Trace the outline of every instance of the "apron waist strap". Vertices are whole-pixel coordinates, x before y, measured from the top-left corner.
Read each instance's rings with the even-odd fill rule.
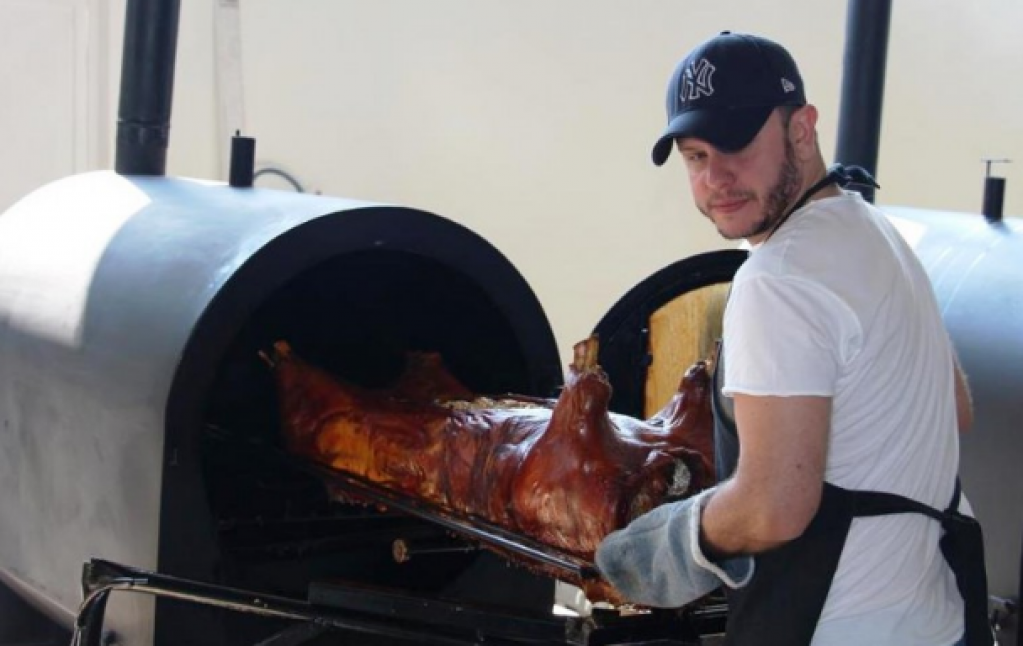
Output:
[[[903,513],[920,513],[943,523],[949,520],[949,515],[957,511],[961,494],[961,486],[957,477],[953,497],[948,507],[943,513],[921,502],[896,494],[884,492],[856,490],[846,492],[851,497],[852,513],[853,517],[867,517]]]
[[[826,600],[853,518],[905,513],[919,513],[939,521],[944,531],[940,543],[941,551],[952,570],[964,602],[965,637],[968,646],[992,646],[993,640],[987,618],[987,587],[981,528],[976,520],[957,512],[961,492],[958,480],[949,510],[942,512],[920,502],[898,495],[884,492],[847,490],[825,482],[821,504],[817,514],[802,536],[776,549],[756,556],[756,572],[748,586],[729,592],[729,616],[725,639],[726,646],[804,646],[810,643]]]

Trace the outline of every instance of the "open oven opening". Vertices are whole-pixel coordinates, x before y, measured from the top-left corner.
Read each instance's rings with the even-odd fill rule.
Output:
[[[547,396],[554,393],[529,393],[535,380],[514,330],[494,301],[474,280],[432,259],[400,251],[371,250],[337,256],[302,273],[265,300],[236,336],[218,368],[204,423],[202,466],[209,506],[214,519],[221,582],[226,585],[305,599],[312,583],[342,581],[512,607],[549,610],[553,599],[553,581],[543,580],[459,541],[439,526],[392,511],[332,502],[320,480],[283,465],[273,455],[236,442],[239,435],[279,446],[279,413],[272,372],[258,354],[285,339],[300,356],[345,380],[367,387],[382,387],[398,376],[409,351],[439,351],[449,371],[476,393],[517,392]],[[400,564],[392,551],[396,539],[413,548],[412,557]]]

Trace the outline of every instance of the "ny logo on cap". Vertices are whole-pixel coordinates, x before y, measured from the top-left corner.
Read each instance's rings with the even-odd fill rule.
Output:
[[[683,104],[703,96],[710,96],[715,92],[711,81],[716,68],[704,57],[697,62],[690,65],[685,71],[679,97]]]

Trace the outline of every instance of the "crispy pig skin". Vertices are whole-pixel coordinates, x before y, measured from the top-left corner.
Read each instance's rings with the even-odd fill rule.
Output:
[[[713,484],[713,423],[710,408],[710,379],[708,363],[701,360],[687,370],[674,397],[653,418],[642,420],[608,412],[612,386],[597,362],[597,339],[591,338],[577,344],[566,383],[556,401],[510,395],[500,399],[476,397],[444,369],[439,355],[419,352],[410,357],[406,370],[393,387],[374,391],[340,381],[295,354],[285,342],[277,342],[271,359],[278,387],[285,444],[290,452],[462,515],[477,517],[591,562],[601,538],[661,503],[691,495]],[[570,581],[582,586],[590,601],[620,601],[616,592],[603,582]],[[515,553],[501,553],[511,561],[522,561]],[[520,563],[542,573],[543,565]],[[342,492],[335,492],[340,499],[353,501]]]

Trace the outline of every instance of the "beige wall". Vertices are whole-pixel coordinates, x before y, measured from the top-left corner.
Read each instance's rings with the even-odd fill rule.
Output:
[[[0,214],[12,203],[41,184],[90,168],[106,158],[105,133],[92,126],[108,118],[104,87],[107,38],[105,32],[107,21],[105,5],[97,0],[0,0],[0,86],[3,98],[0,107]]]
[[[547,310],[565,361],[572,343],[586,336],[604,313],[633,285],[673,260],[724,244],[692,207],[680,166],[657,169],[649,161],[650,147],[662,126],[664,83],[685,48],[725,26],[785,36],[787,19],[766,3],[742,2],[713,9],[676,1],[565,0],[352,2],[249,0],[243,9],[246,106],[250,131],[259,140],[259,159],[278,163],[320,191],[418,206],[464,223],[499,247],[523,273]],[[845,14],[830,3],[794,2],[803,20],[841,35]],[[831,59],[810,81],[825,95],[836,93],[841,52],[837,46],[823,55]],[[830,39],[811,36],[798,44],[808,58]],[[825,126],[830,140],[834,119],[829,114]]]
[[[1005,213],[1016,216],[1023,215],[1023,83],[1023,42],[1017,26],[1023,25],[1023,4],[1017,0],[982,0],[973,3],[956,0],[897,0],[894,4],[879,169],[887,203],[976,212],[982,207],[984,169],[981,158],[1010,158],[1013,163],[992,167],[992,174],[1006,178]]]
[[[664,84],[677,59],[694,43],[724,28],[759,32],[783,41],[801,63],[811,99],[821,108],[820,137],[827,158],[834,152],[845,30],[846,2],[809,0],[691,2],[680,0],[380,0],[241,0],[240,57],[221,70],[238,70],[245,97],[238,124],[258,140],[257,159],[290,171],[309,188],[329,194],[398,203],[433,211],[469,226],[501,249],[524,274],[546,308],[564,354],[629,287],[659,268],[683,256],[726,245],[694,210],[678,161],[658,170],[649,161],[649,148],[662,125]],[[1023,41],[1011,30],[1023,22],[1023,4],[1015,0],[900,0],[894,3],[879,174],[879,202],[975,212],[980,207],[984,156],[1013,158],[1016,163],[996,169],[1007,178],[1006,212],[1023,213],[1023,97],[1017,80],[1023,77]],[[170,175],[222,177],[214,15],[225,0],[183,0],[169,167]],[[76,0],[104,10],[110,28],[93,31],[109,51],[109,64],[92,80],[107,92],[108,118],[94,126],[98,140],[113,140],[124,0]],[[94,146],[88,160],[76,162],[74,170],[112,165],[112,147]]]

